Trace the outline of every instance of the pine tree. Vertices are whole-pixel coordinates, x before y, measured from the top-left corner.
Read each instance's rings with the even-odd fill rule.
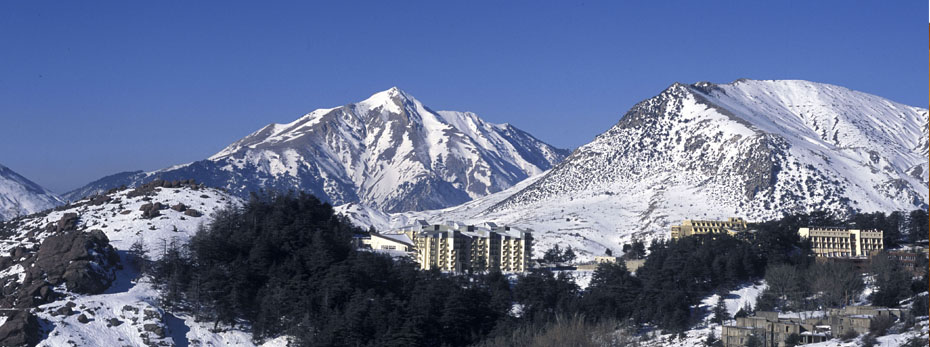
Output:
[[[720,294],[722,295],[718,295],[718,299],[716,304],[713,309],[713,313],[712,322],[722,325],[730,318],[725,302],[725,294]]]
[[[708,347],[721,347],[723,346],[722,341],[717,338],[713,330],[711,330],[704,342],[704,345]]]

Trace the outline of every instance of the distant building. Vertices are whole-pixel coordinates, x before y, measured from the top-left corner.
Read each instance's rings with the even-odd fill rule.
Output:
[[[617,263],[619,259],[619,257],[609,256],[595,256],[594,261],[596,264],[607,263]]]
[[[530,232],[507,226],[500,226],[490,221],[479,225],[469,225],[453,222],[441,224],[432,224],[419,219],[415,224],[399,229],[400,233],[407,236],[412,242],[416,260],[424,270],[435,269],[450,272],[459,272],[472,271],[479,272],[497,270],[504,272],[524,272],[529,266],[532,253],[532,237]]]
[[[721,339],[725,347],[744,346],[750,338],[758,338],[766,347],[778,347],[786,345],[786,341],[790,335],[794,334],[798,335],[801,344],[807,344],[827,341],[834,336],[840,336],[849,331],[853,331],[859,334],[867,333],[872,319],[879,317],[893,317],[898,320],[903,318],[904,310],[872,306],[848,306],[841,309],[830,309],[826,316],[803,319],[795,318],[780,318],[776,312],[759,311],[754,316],[736,318],[733,325],[722,326]]]
[[[800,228],[798,232],[801,237],[810,240],[812,244],[812,249],[816,256],[823,257],[860,257],[869,256],[871,253],[880,251],[884,248],[883,241],[883,231],[879,230],[868,230],[850,229],[839,227],[811,227],[807,228]]]
[[[677,239],[693,235],[708,234],[726,234],[733,236],[740,232],[748,231],[748,223],[740,217],[730,217],[727,221],[704,220],[684,220],[681,225],[671,226],[670,231],[671,239]]]

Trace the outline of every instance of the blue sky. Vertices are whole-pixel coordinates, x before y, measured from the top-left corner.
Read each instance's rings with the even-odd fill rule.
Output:
[[[509,122],[554,145],[567,148],[582,145],[618,121],[627,108],[677,82],[729,82],[736,79],[804,79],[841,85],[913,105],[927,107],[927,38],[923,1],[721,1],[539,2],[354,1],[338,2],[92,2],[0,1],[0,163],[59,193],[117,171],[150,170],[206,158],[230,143],[271,122],[288,122],[313,109],[347,104],[396,85],[435,109],[471,111],[492,122]]]

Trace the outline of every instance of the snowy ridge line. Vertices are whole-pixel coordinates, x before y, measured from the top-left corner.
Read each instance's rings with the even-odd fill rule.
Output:
[[[555,148],[508,124],[491,124],[468,112],[434,111],[407,93],[395,87],[375,94],[363,101],[338,107],[315,110],[287,124],[270,124],[228,146],[208,159],[152,172],[125,173],[101,180],[67,194],[69,198],[91,194],[122,184],[132,186],[157,177],[169,180],[193,178],[210,186],[222,187],[242,197],[260,189],[305,191],[333,204],[362,203],[387,211],[425,210],[452,206],[506,189],[528,177],[548,169],[568,155],[567,151]]]
[[[580,260],[588,260],[610,249],[617,255],[623,243],[639,240],[665,239],[669,226],[687,219],[725,219],[734,215],[752,221],[772,220],[785,214],[826,211],[842,216],[857,212],[908,210],[928,207],[928,110],[890,101],[880,97],[831,85],[805,81],[766,81],[740,80],[727,84],[698,83],[691,85],[676,83],[658,95],[635,105],[611,128],[579,148],[555,167],[508,189],[454,207],[422,212],[378,213],[376,208],[353,206],[339,209],[361,224],[387,230],[397,228],[416,219],[478,223],[490,221],[530,228],[536,232],[536,251],[543,251],[556,244],[578,250]]]

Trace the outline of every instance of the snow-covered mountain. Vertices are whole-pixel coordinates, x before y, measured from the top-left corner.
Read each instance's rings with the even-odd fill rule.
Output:
[[[0,220],[9,219],[21,215],[33,213],[57,206],[63,203],[61,199],[55,194],[0,164]]]
[[[367,217],[359,207],[344,206],[339,209],[360,222],[388,221],[374,226],[387,229],[407,222],[412,218],[455,219],[466,221],[490,220],[533,227],[538,233],[539,250],[556,243],[569,244],[595,255],[609,247],[615,250],[632,238],[649,239],[664,236],[669,226],[686,218],[712,219],[738,215],[752,220],[772,219],[789,212],[832,211],[836,213],[905,210],[928,207],[928,111],[838,86],[804,81],[766,81],[740,80],[727,84],[698,83],[692,85],[674,84],[657,96],[641,102],[626,113],[617,124],[590,143],[579,148],[555,168],[512,189],[445,210]]]
[[[427,210],[452,206],[505,189],[560,162],[568,152],[553,147],[510,125],[488,123],[469,112],[433,111],[416,99],[395,87],[375,94],[363,101],[334,108],[316,110],[290,123],[269,125],[230,145],[208,159],[153,172],[129,172],[110,176],[66,195],[72,199],[122,185],[132,186],[155,177],[171,180],[192,178],[209,186],[223,187],[241,196],[260,189],[283,190],[304,190],[335,204],[359,202],[387,211]]]

